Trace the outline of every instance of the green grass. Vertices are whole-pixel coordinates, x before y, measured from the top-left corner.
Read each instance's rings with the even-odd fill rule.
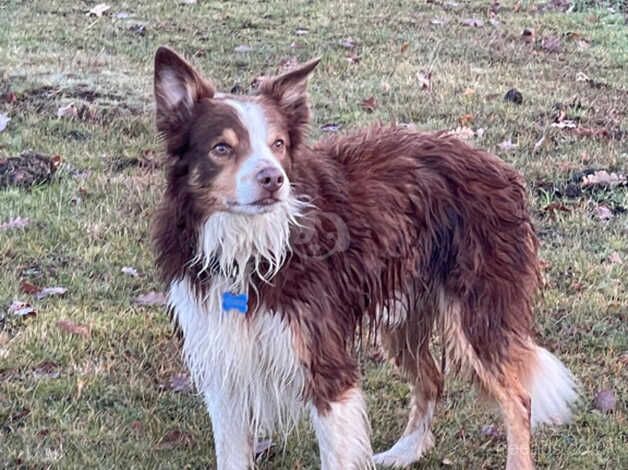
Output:
[[[32,221],[26,229],[0,232],[0,466],[28,468],[212,468],[211,426],[200,400],[192,391],[177,393],[167,386],[169,378],[183,370],[174,336],[163,308],[135,306],[132,301],[139,293],[161,288],[155,278],[148,234],[149,219],[164,183],[161,171],[135,167],[117,170],[119,163],[159,149],[152,122],[152,56],[158,44],[169,44],[189,57],[225,91],[237,85],[246,89],[254,76],[276,72],[283,59],[323,56],[310,87],[314,108],[313,139],[321,134],[320,125],[334,122],[348,129],[378,120],[412,123],[423,129],[457,128],[460,117],[472,114],[471,128],[485,131],[475,142],[515,165],[529,180],[531,201],[546,264],[546,288],[537,308],[540,341],[558,354],[583,382],[584,402],[572,425],[537,432],[533,452],[540,468],[625,468],[627,464],[628,302],[626,291],[628,248],[627,190],[622,187],[566,198],[564,188],[571,178],[587,168],[627,170],[628,42],[624,2],[578,2],[574,12],[538,11],[538,1],[502,2],[496,27],[489,23],[488,2],[425,2],[199,1],[197,6],[168,1],[112,3],[108,16],[93,19],[84,15],[96,2],[0,1],[0,95],[11,90],[18,97],[14,104],[0,98],[0,110],[13,118],[0,137],[0,157],[14,156],[27,149],[62,157],[64,164],[53,183],[28,190],[0,189],[0,224],[17,215]],[[450,379],[435,421],[436,448],[415,468],[440,468],[446,458],[457,468],[497,468],[505,464],[505,441],[481,434],[482,425],[501,422],[494,412],[479,405],[468,384]],[[407,389],[390,367],[364,354],[362,360],[376,450],[392,444],[404,425]],[[316,443],[306,423],[289,439],[287,449],[261,465],[265,470],[318,468]],[[582,127],[609,129],[611,138],[579,137],[551,126],[556,102],[566,106],[567,117]],[[18,291],[22,279],[43,286],[65,286],[66,296],[39,300]],[[593,396],[606,387],[617,395],[616,410],[608,415],[592,409]],[[56,109],[71,102],[91,109],[93,118],[81,120],[57,119]],[[23,320],[3,313],[14,298],[30,301],[39,315]],[[89,339],[61,332],[55,322],[65,318],[91,327]],[[541,47],[541,38],[552,35],[561,38],[561,52],[552,54]],[[360,61],[350,64],[340,40],[353,38]],[[523,105],[517,106],[502,99],[512,86],[523,92]],[[593,213],[600,203],[615,210],[611,220],[602,222]],[[421,90],[416,75],[421,71],[432,73],[432,91]],[[535,28],[536,45],[525,44],[519,37],[524,27]],[[358,104],[373,95],[380,105],[369,115]],[[552,215],[543,210],[550,202],[564,203],[570,210]],[[483,28],[461,26],[461,20],[475,17],[485,22]],[[138,279],[121,274],[122,266],[133,266],[143,274]],[[519,146],[506,152],[497,145],[509,138]],[[175,429],[184,436],[171,442],[163,437]],[[144,35],[129,29],[133,22],[144,24]],[[111,17],[122,10],[133,15],[129,20]],[[251,52],[234,52],[239,44],[252,47]],[[545,143],[535,152],[534,145],[545,134]],[[45,360],[54,373],[41,373]],[[616,251],[622,262],[608,261]],[[590,81],[575,79],[583,73]]]

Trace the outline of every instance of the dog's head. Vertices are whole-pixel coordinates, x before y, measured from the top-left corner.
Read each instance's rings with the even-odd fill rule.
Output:
[[[307,78],[319,61],[314,60],[280,76],[263,79],[258,88],[258,94],[251,96],[240,96],[218,93],[212,84],[175,52],[161,46],[156,53],[154,83],[157,128],[164,137],[169,158],[176,159],[174,163],[178,184],[185,184],[207,216],[220,212],[255,215],[271,212],[290,197],[290,175],[293,159],[304,138],[309,118],[309,109],[306,91]]]

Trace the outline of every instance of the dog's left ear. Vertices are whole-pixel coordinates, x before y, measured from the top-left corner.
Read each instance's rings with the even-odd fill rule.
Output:
[[[309,122],[310,112],[307,91],[307,84],[309,76],[320,61],[320,58],[316,58],[305,63],[290,71],[278,76],[264,79],[260,84],[258,89],[259,93],[271,99],[277,103],[293,129],[295,135],[291,135],[291,145],[295,146],[299,145],[302,132]]]

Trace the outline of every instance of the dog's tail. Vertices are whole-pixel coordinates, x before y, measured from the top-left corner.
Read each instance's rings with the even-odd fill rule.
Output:
[[[571,420],[573,409],[580,396],[579,387],[574,377],[564,364],[555,356],[545,349],[535,345],[533,347],[534,361],[530,369],[529,378],[525,386],[531,397],[531,423],[533,428],[543,424],[558,425],[567,423]]]

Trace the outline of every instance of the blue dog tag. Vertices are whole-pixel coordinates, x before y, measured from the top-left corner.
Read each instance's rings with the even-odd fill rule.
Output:
[[[248,294],[236,294],[229,292],[224,292],[222,295],[222,307],[224,311],[237,310],[244,315],[248,309]]]

